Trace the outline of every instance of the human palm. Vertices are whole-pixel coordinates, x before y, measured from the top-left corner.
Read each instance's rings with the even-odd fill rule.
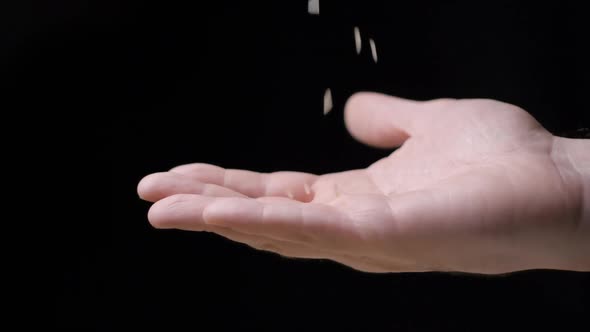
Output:
[[[255,248],[274,252],[290,257],[330,259],[359,270],[370,272],[456,271],[480,273],[500,273],[533,268],[558,268],[565,252],[571,253],[581,198],[574,176],[556,157],[555,146],[556,138],[539,125],[528,113],[514,106],[490,100],[440,100],[417,102],[375,94],[356,94],[347,104],[346,123],[352,135],[364,143],[383,148],[402,147],[365,169],[318,176],[304,173],[286,172],[264,174],[240,170],[227,170],[207,164],[196,164],[177,167],[169,172],[153,174],[143,179],[138,188],[141,197],[154,203],[148,217],[155,227],[213,232]]]

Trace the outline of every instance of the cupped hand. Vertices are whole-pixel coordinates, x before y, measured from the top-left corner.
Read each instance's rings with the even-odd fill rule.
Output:
[[[242,170],[232,170],[206,164],[184,165],[166,172],[149,175],[137,186],[140,197],[154,203],[149,212],[149,220],[155,227],[212,232],[260,250],[270,251],[289,257],[332,260],[362,271],[383,272],[454,271],[491,274],[530,269],[573,269],[580,254],[576,251],[582,194],[577,173],[560,150],[559,141],[526,112],[515,106],[492,100],[460,100],[442,99],[424,102],[413,101],[372,93],[358,93],[346,105],[346,125],[353,137],[366,144],[382,148],[400,147],[387,157],[364,169],[318,176],[304,173],[284,172],[265,174]]]

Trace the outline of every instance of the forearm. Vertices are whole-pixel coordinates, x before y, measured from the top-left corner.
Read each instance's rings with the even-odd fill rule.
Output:
[[[568,184],[576,194],[576,227],[576,248],[578,259],[579,264],[576,270],[590,271],[590,139],[572,139],[556,137],[552,156],[567,186]]]

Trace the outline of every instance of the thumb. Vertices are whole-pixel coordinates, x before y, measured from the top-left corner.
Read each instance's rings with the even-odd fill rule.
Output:
[[[355,94],[348,99],[345,109],[345,121],[347,129],[354,138],[366,144],[380,148],[392,148],[400,146],[411,136],[427,133],[433,122],[432,115],[435,110],[440,109],[442,100],[429,101],[425,102],[415,101],[374,93],[363,92]]]

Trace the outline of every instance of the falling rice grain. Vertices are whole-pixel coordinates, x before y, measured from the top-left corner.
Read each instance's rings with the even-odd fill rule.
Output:
[[[290,191],[287,192],[287,197],[290,199],[294,199],[294,196],[292,192]]]
[[[356,50],[357,54],[360,54],[362,49],[362,41],[359,27],[354,27],[354,33]]]
[[[372,38],[369,40],[372,54],[373,59],[376,64],[378,62],[378,58],[376,46],[375,42]]]
[[[319,15],[320,13],[320,5],[319,0],[309,0],[308,3],[308,10],[309,14],[314,15]]]
[[[324,98],[324,115],[326,115],[331,111],[333,107],[333,103],[332,96],[330,88],[329,88],[325,91]]]
[[[304,183],[304,188],[306,195],[310,195],[311,194],[311,190],[310,186],[306,183]]]

